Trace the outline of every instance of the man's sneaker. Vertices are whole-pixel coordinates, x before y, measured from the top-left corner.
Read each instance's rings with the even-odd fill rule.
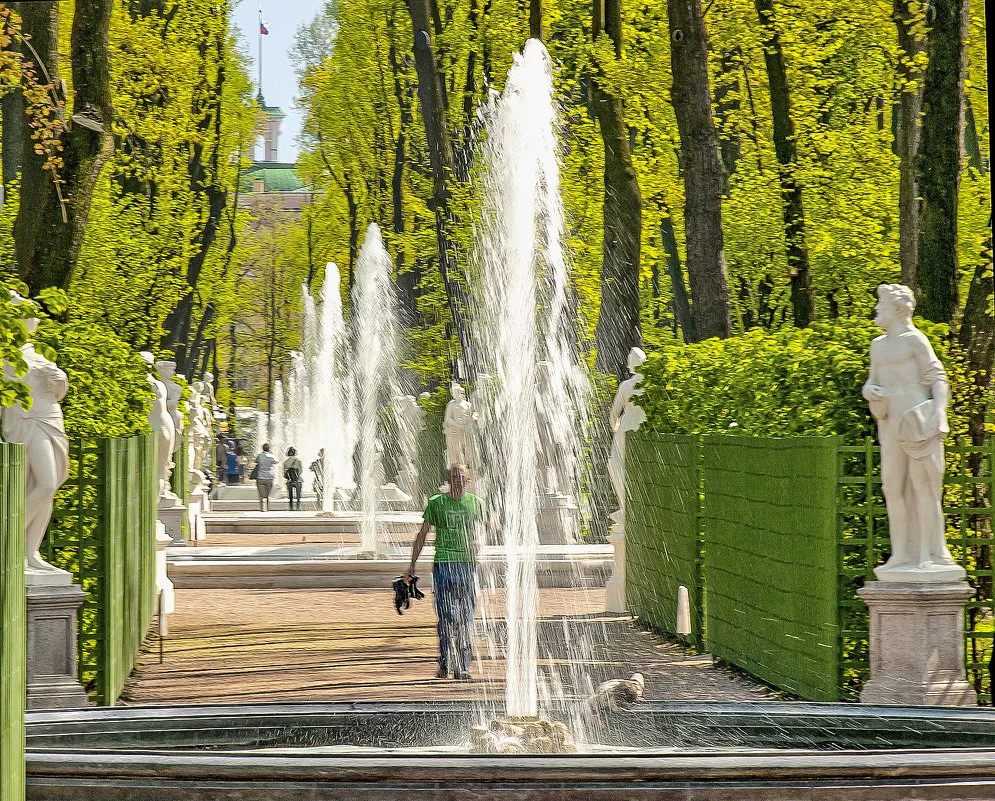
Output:
[[[465,671],[456,671],[453,677],[455,680],[464,681],[471,681],[472,677],[470,673]]]
[[[436,672],[435,677],[439,679],[448,679],[448,671],[445,667],[440,667],[438,671]]]

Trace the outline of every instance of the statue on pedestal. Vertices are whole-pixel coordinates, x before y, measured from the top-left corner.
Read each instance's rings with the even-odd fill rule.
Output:
[[[613,521],[610,537],[614,550],[613,573],[606,585],[606,612],[621,612],[627,610],[626,575],[625,510],[626,506],[625,443],[627,432],[637,430],[646,420],[646,413],[634,400],[645,392],[638,386],[644,376],[636,371],[646,361],[646,354],[639,348],[635,347],[630,350],[627,361],[631,377],[620,383],[610,412],[610,424],[613,435],[612,448],[608,464],[608,472],[620,506],[619,510],[609,515]]]
[[[944,465],[944,439],[949,433],[947,410],[950,400],[950,389],[945,371],[925,335],[911,323],[915,304],[913,291],[904,285],[886,284],[879,286],[875,323],[886,332],[872,342],[870,353],[870,376],[862,391],[876,420],[881,451],[882,487],[887,505],[892,555],[885,564],[875,569],[878,580],[908,582],[961,581],[966,571],[955,563],[946,545],[942,500]]]
[[[446,406],[443,424],[443,430],[445,437],[447,466],[457,465],[461,464],[476,467],[472,458],[472,442],[475,419],[472,404],[467,400],[463,387],[454,381],[451,385],[452,400]]]
[[[25,496],[26,580],[29,585],[71,584],[71,574],[48,563],[41,557],[40,548],[53,512],[54,496],[69,475],[68,443],[60,403],[68,391],[67,375],[55,364],[37,352],[30,341],[19,349],[27,365],[27,374],[18,378],[8,362],[2,364],[4,375],[9,379],[23,382],[31,389],[32,405],[28,411],[16,405],[2,409],[0,416],[3,437],[9,442],[23,443],[25,448],[26,492]],[[39,322],[35,317],[25,321],[28,332],[33,334]],[[27,301],[15,295],[15,303]]]
[[[173,420],[167,408],[167,387],[158,377],[151,372],[147,376],[153,392],[153,399],[149,417],[149,425],[156,436],[157,448],[157,470],[159,478],[159,502],[167,492],[171,494],[169,480],[174,442],[176,434]],[[155,361],[153,354],[149,352],[141,352],[140,355],[149,366],[150,370],[154,369]]]

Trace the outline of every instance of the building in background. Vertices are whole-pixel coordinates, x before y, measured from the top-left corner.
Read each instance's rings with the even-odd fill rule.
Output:
[[[286,116],[279,107],[267,105],[261,91],[257,96],[260,118],[258,127],[263,139],[262,160],[254,160],[252,166],[245,172],[240,199],[240,205],[255,212],[261,212],[265,209],[276,208],[282,212],[297,215],[305,205],[311,201],[314,192],[298,175],[295,164],[279,161],[279,139],[281,132],[281,122]],[[271,204],[270,199],[279,201]]]

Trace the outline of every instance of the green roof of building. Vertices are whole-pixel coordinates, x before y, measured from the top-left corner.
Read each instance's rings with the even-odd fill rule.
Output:
[[[264,180],[264,188],[266,192],[288,192],[299,191],[305,188],[305,184],[297,174],[293,163],[270,162],[258,162],[245,172],[245,191],[251,191],[256,180],[260,179]]]

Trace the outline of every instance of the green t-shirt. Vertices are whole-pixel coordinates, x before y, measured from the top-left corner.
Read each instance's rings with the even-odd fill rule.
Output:
[[[430,497],[422,518],[435,527],[435,563],[466,563],[474,561],[471,545],[474,534],[474,527],[484,517],[484,503],[478,496],[467,493],[457,500],[446,493]]]

